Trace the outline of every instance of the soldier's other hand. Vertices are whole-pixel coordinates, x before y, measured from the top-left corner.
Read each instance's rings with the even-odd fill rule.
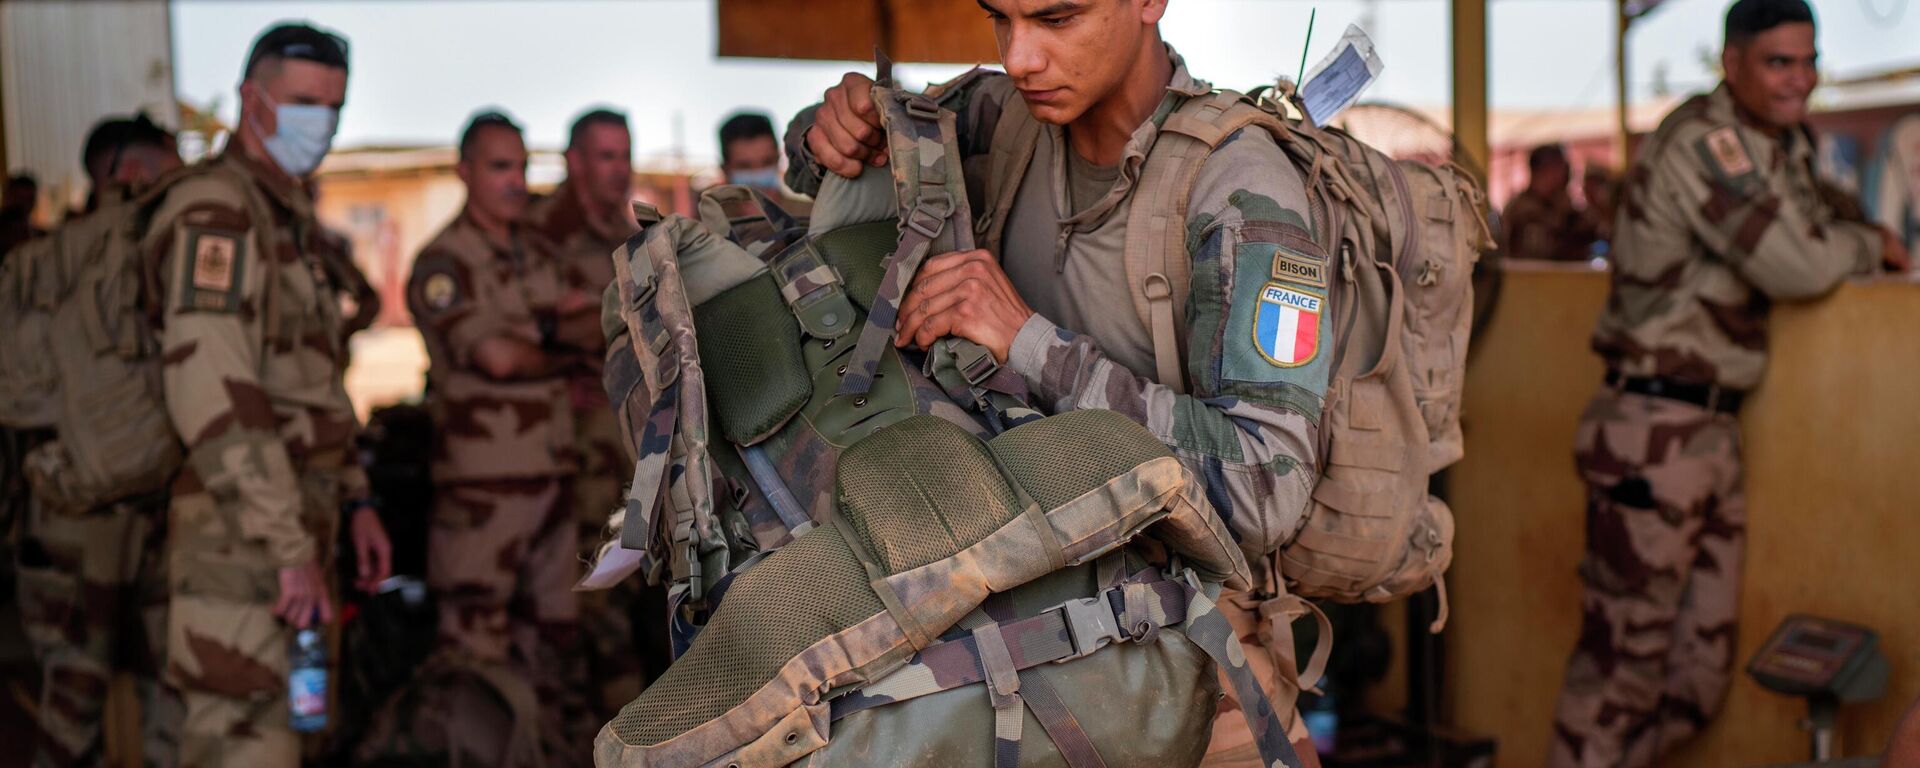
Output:
[[[317,562],[311,560],[304,564],[280,569],[279,574],[280,595],[274,609],[275,614],[288,624],[298,629],[304,629],[317,623],[322,624],[330,623],[333,615],[324,576]]]
[[[1034,312],[1024,303],[997,261],[988,251],[979,249],[939,255],[928,259],[916,274],[901,307],[896,323],[895,346],[914,345],[925,349],[942,337],[956,336],[985,346],[999,363],[1006,363],[1014,338]]]
[[[391,574],[391,547],[389,539],[376,510],[370,506],[359,506],[353,514],[350,523],[350,533],[355,550],[358,570],[356,585],[362,592],[373,593]]]
[[[806,135],[807,146],[820,165],[833,173],[848,178],[857,178],[866,166],[883,166],[887,160],[886,141],[879,114],[871,97],[872,79],[858,73],[845,74],[840,83],[825,92],[822,105],[815,114],[815,122]]]
[[[1910,266],[1910,256],[1902,239],[1890,230],[1883,227],[1880,230],[1883,242],[1883,253],[1882,262],[1887,272],[1897,274],[1907,272]]]

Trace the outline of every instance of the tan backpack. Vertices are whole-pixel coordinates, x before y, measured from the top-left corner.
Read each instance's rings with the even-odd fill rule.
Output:
[[[1445,617],[1443,573],[1450,562],[1453,518],[1445,503],[1427,493],[1430,476],[1462,457],[1459,414],[1472,306],[1471,271],[1480,253],[1492,247],[1484,196],[1476,180],[1456,166],[1396,161],[1338,129],[1324,129],[1287,118],[1283,101],[1222,91],[1189,100],[1169,115],[1141,174],[1141,190],[1130,212],[1129,231],[1164,232],[1164,237],[1129,238],[1126,261],[1137,309],[1155,337],[1156,363],[1163,382],[1179,388],[1190,260],[1183,239],[1189,194],[1208,154],[1235,131],[1255,126],[1271,134],[1306,180],[1315,237],[1332,258],[1331,301],[1335,325],[1334,369],[1321,416],[1322,473],[1304,529],[1276,557],[1279,572],[1293,594],[1349,602],[1387,602],[1438,585]]]
[[[78,512],[126,496],[163,490],[185,455],[167,414],[161,386],[161,354],[151,316],[147,314],[148,278],[141,244],[154,214],[173,183],[216,167],[203,165],[181,170],[140,195],[73,220],[12,252],[0,273],[0,425],[18,429],[54,429],[56,437],[24,455],[22,470],[38,500]]]

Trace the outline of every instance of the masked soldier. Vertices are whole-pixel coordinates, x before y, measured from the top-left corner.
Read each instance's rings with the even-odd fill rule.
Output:
[[[344,388],[344,322],[325,268],[327,247],[304,184],[329,149],[344,98],[348,68],[346,40],[308,25],[272,27],[255,42],[244,68],[239,126],[211,168],[172,186],[157,213],[146,244],[157,266],[164,390],[173,425],[189,451],[186,464],[172,485],[168,525],[171,592],[167,675],[186,703],[179,762],[194,766],[296,766],[301,745],[288,720],[287,682],[289,649],[295,629],[332,621],[331,551],[343,510],[349,517],[364,589],[384,578],[390,552],[352,446],[359,425]]]
[[[1676,108],[1644,144],[1627,178],[1614,230],[1612,290],[1592,341],[1608,368],[1603,386],[1586,410],[1577,431],[1576,462],[1587,489],[1587,551],[1582,565],[1584,622],[1559,698],[1551,766],[1645,766],[1704,727],[1722,703],[1732,665],[1745,520],[1738,412],[1747,393],[1761,383],[1766,362],[1768,314],[1771,302],[1814,300],[1848,277],[1905,264],[1905,254],[1890,232],[1840,220],[1815,191],[1814,140],[1805,123],[1809,95],[1817,83],[1814,16],[1804,0],[1738,0],[1725,15],[1722,84]]]

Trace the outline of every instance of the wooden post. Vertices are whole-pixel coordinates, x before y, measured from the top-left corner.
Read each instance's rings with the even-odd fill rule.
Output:
[[[1488,129],[1487,26],[1486,16],[1487,0],[1451,0],[1452,55],[1452,117],[1454,133],[1472,166],[1487,172],[1490,155]]]

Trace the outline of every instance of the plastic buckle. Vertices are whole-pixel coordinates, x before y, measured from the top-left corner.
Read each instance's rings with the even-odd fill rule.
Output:
[[[977,387],[995,374],[1001,366],[993,357],[991,352],[982,346],[975,344],[972,351],[976,352],[976,357],[959,365],[959,371],[970,387]]]
[[[931,239],[937,238],[954,212],[953,200],[944,187],[925,189],[906,217],[906,223],[909,228]],[[930,224],[925,220],[931,220]]]
[[[645,306],[653,300],[657,292],[658,286],[658,280],[653,275],[649,274],[643,283],[636,281],[633,299],[629,303],[629,308],[637,310]]]
[[[1067,601],[1061,605],[1062,615],[1067,625],[1074,647],[1074,654],[1059,661],[1065,661],[1085,657],[1112,643],[1126,641],[1130,637],[1122,632],[1107,597],[1107,591],[1102,591],[1093,597]]]

